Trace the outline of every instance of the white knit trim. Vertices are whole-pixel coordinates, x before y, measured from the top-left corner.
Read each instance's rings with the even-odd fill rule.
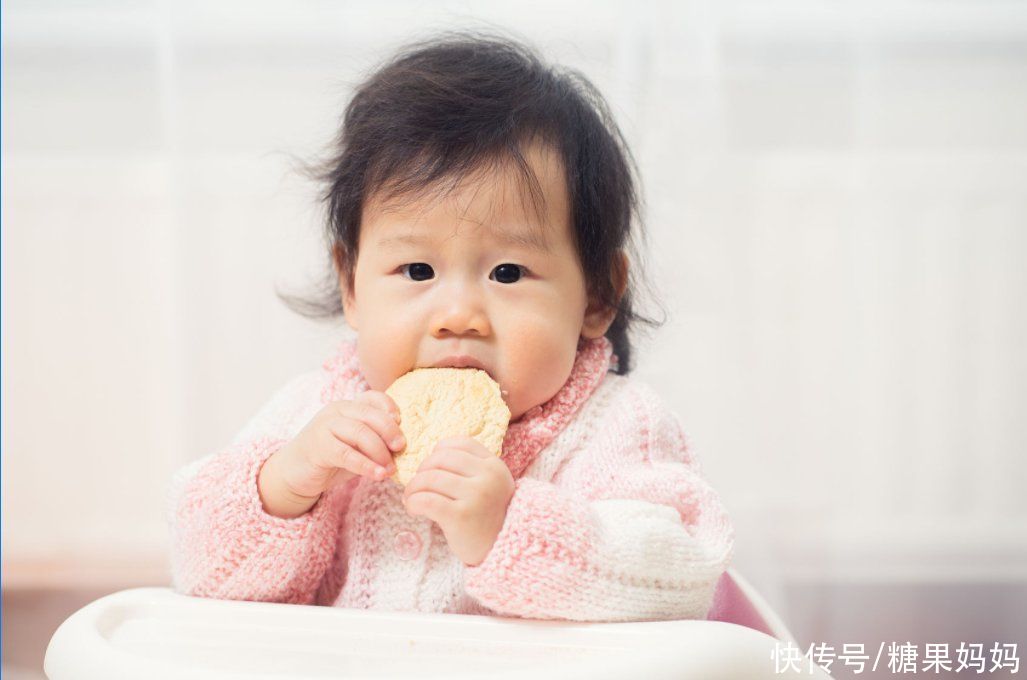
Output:
[[[553,481],[564,464],[586,447],[599,424],[604,422],[606,411],[614,397],[626,387],[627,381],[625,377],[610,373],[605,376],[603,380],[580,410],[550,444],[542,450],[524,472],[523,476],[548,482]]]

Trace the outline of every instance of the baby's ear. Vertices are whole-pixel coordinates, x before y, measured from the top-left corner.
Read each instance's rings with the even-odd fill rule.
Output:
[[[596,300],[590,300],[586,310],[581,335],[587,339],[593,339],[603,337],[616,316],[617,310]],[[620,248],[615,255],[613,267],[613,281],[618,302],[622,298],[626,289],[628,277],[628,260],[624,251]]]

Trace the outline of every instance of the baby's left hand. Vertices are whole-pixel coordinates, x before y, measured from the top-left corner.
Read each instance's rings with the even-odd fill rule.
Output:
[[[403,499],[408,513],[412,515],[423,515],[436,522],[443,531],[451,549],[467,566],[476,566],[483,561],[492,547],[504,523],[508,506],[515,489],[513,477],[505,463],[476,440],[469,437],[454,437],[439,441],[432,453],[426,458],[405,488]]]

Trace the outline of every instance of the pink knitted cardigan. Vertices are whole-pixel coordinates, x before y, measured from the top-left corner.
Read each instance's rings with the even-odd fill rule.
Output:
[[[326,402],[353,397],[369,388],[358,366],[355,341],[347,339],[319,371],[304,374],[282,389],[223,451],[213,453],[181,469],[169,491],[173,583],[178,592],[205,597],[408,611],[444,612],[590,621],[617,621],[707,617],[718,579],[730,563],[734,530],[716,492],[708,486],[677,419],[646,384],[608,371],[616,358],[607,339],[581,341],[569,380],[553,398],[509,425],[502,456],[516,480],[503,529],[485,560],[475,567],[464,565],[449,549],[441,530],[429,518],[408,516],[401,502],[402,489],[390,480],[356,479],[323,495],[308,513],[292,520],[273,517],[263,510],[255,480],[264,461],[295,434]]]

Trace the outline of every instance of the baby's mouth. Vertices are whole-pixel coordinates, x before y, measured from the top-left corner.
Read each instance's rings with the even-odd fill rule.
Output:
[[[472,368],[485,371],[491,379],[499,383],[499,381],[492,371],[487,368],[484,363],[469,355],[453,355],[440,360],[431,364],[431,367],[436,368],[448,367],[457,368]],[[501,390],[505,397],[507,391]]]
[[[437,368],[447,367],[458,368],[472,368],[485,371],[488,376],[500,386],[501,397],[505,400],[509,397],[509,390],[505,389],[502,383],[498,377],[480,361],[468,355],[453,355],[433,363],[428,367]]]

